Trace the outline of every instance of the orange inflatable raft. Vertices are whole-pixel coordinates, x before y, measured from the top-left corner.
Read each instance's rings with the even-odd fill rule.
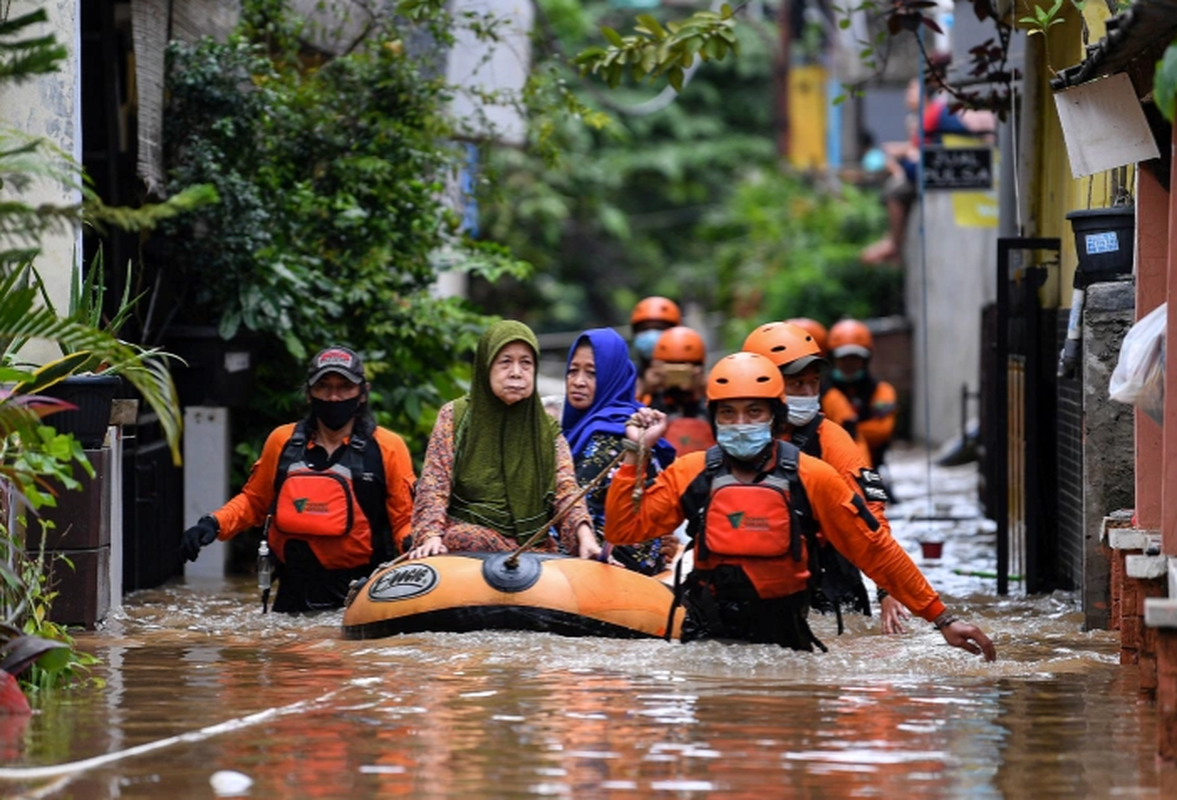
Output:
[[[669,623],[672,638],[678,638],[683,612],[680,606],[671,621],[672,589],[657,579],[597,561],[562,556],[524,553],[512,561],[507,553],[462,553],[441,555],[378,568],[354,594],[343,615],[343,637],[350,639],[369,639],[414,632],[468,632],[484,630],[516,630],[548,632],[568,636],[598,636],[616,638],[665,638]]]

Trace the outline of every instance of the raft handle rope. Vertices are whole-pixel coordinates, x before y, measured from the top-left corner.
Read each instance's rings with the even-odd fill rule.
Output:
[[[631,418],[631,422],[641,430],[636,450],[638,461],[632,499],[633,509],[635,514],[639,512],[645,486],[644,478],[650,454],[650,448],[646,441],[646,432],[649,426]],[[627,438],[625,442],[631,442]]]
[[[572,510],[576,503],[597,487],[604,478],[608,476],[624,457],[628,450],[623,446],[613,460],[601,470],[595,478],[583,487],[549,520],[509,555],[503,565],[512,570],[518,566],[518,556],[547,536],[550,529],[557,524]]]

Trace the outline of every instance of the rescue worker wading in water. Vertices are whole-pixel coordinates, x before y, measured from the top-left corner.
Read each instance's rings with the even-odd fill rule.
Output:
[[[833,386],[844,394],[854,408],[857,416],[854,433],[861,449],[871,466],[877,470],[883,464],[886,452],[890,445],[896,422],[897,392],[891,384],[876,377],[870,372],[870,364],[874,350],[873,338],[868,327],[859,320],[845,319],[835,324],[829,332],[828,345],[834,368],[831,373]]]
[[[845,428],[853,440],[856,436],[857,412],[846,396],[838,389],[833,386],[831,376],[826,372],[822,377],[820,401],[821,410],[826,419]],[[820,350],[822,356],[828,359],[828,330],[820,322],[806,317],[798,317],[785,320],[786,323],[796,325],[810,335]]]
[[[415,478],[408,450],[400,436],[376,425],[367,404],[369,390],[360,356],[346,347],[329,347],[319,352],[310,362],[306,384],[311,413],[302,421],[281,426],[270,433],[242,491],[220,509],[203,517],[183,534],[179,553],[187,560],[195,561],[201,548],[217,538],[224,540],[265,522],[268,545],[278,561],[275,573],[279,589],[272,609],[277,612],[298,612],[342,607],[351,580],[369,575],[375,566],[395,556],[409,534]]]
[[[685,519],[696,549],[694,569],[685,580],[683,641],[711,638],[775,644],[803,651],[822,646],[808,626],[808,551],[813,545],[813,532],[820,529],[833,546],[920,617],[932,622],[948,643],[994,661],[996,648],[982,630],[953,616],[902,548],[885,532],[863,502],[830,465],[799,452],[792,444],[775,439],[776,428],[785,419],[784,384],[778,369],[764,356],[743,352],[722,358],[710,373],[708,385],[709,412],[719,445],[707,451],[681,456],[647,487],[638,504],[633,499],[636,452],[641,441],[653,444],[665,431],[665,415],[653,409],[638,409],[626,427],[626,437],[631,443],[607,495],[605,539],[615,544],[629,544],[671,532]]]
[[[826,418],[820,409],[823,372],[828,365],[818,343],[810,332],[798,325],[785,322],[774,322],[758,326],[745,340],[743,350],[765,356],[778,367],[785,385],[786,422],[779,427],[779,437],[792,443],[804,453],[820,459],[833,466],[849,487],[862,497],[872,515],[878,520],[882,531],[890,536],[890,526],[885,514],[886,491],[881,478],[866,462],[856,441],[842,426]],[[814,576],[813,608],[823,612],[832,610],[839,614],[839,628],[841,632],[840,609],[843,605],[870,616],[870,602],[859,570],[827,543],[818,531],[823,544],[819,549],[820,575]],[[884,590],[878,589],[882,633],[904,632],[902,621],[909,616],[904,608]]]
[[[647,398],[643,404],[667,413],[669,422],[665,436],[678,455],[705,450],[715,444],[705,404],[706,374],[704,368],[706,349],[702,337],[690,327],[676,326],[663,332],[654,348],[652,370],[657,373],[662,389]]]

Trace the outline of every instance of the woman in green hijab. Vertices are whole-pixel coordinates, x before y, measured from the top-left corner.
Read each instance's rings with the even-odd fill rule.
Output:
[[[450,551],[511,551],[541,528],[579,492],[572,457],[558,422],[546,413],[535,390],[538,342],[532,330],[519,321],[505,320],[492,325],[481,338],[476,352],[470,393],[441,407],[430,439],[416,491],[412,521],[413,559]],[[560,550],[582,557],[596,557],[600,551],[583,497],[559,524]],[[534,546],[541,551],[557,551],[557,543],[549,535]]]

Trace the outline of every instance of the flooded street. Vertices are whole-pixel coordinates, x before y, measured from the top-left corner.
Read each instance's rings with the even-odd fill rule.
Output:
[[[993,665],[950,647],[922,620],[902,636],[880,636],[877,618],[847,617],[849,631],[838,637],[833,618],[815,617],[814,629],[832,652],[805,655],[767,646],[566,638],[534,633],[420,634],[369,641],[343,641],[340,612],[300,618],[263,614],[251,580],[174,584],[128,597],[124,609],[78,642],[102,660],[91,674],[102,683],[51,695],[19,731],[0,718],[0,796],[80,798],[214,797],[213,773],[232,770],[253,782],[232,796],[265,798],[401,796],[405,797],[818,798],[871,797],[986,798],[1177,797],[1177,777],[1155,765],[1154,707],[1138,695],[1135,668],[1120,666],[1117,634],[1084,631],[1075,595],[997,598],[994,580],[971,575],[993,569],[993,525],[976,517],[974,465],[934,470],[932,501],[951,512],[928,515],[923,454],[899,453],[890,472],[900,499],[891,515],[896,535],[953,608],[991,634],[1000,657]],[[940,562],[923,562],[918,540],[936,535],[945,545]]]

